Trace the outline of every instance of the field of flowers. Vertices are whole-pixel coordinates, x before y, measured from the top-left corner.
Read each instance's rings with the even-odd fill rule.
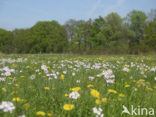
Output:
[[[142,108],[140,107],[152,108],[156,109],[156,56],[152,55],[153,56],[94,56],[62,55],[0,55],[0,117],[37,117],[35,116],[44,117],[127,117],[129,114],[122,114],[124,104],[127,108],[131,108],[131,104],[132,106]]]

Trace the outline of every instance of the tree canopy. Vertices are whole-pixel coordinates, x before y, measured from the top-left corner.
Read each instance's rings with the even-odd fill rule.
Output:
[[[126,18],[121,18],[119,14],[115,13],[116,12],[111,13],[104,17],[99,16],[98,18],[94,19],[90,19],[86,21],[84,20],[77,20],[71,19],[67,21],[63,26],[56,21],[39,21],[33,26],[27,29],[16,29],[12,31],[8,31],[0,28],[0,52],[5,53],[66,53],[121,53],[125,53],[130,54],[128,53],[136,54],[148,52],[155,52],[156,50],[156,10],[152,10],[148,15],[141,11],[134,10],[127,14]]]

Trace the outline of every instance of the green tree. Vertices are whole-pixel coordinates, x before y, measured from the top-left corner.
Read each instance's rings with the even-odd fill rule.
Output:
[[[100,17],[95,19],[92,24],[92,27],[90,32],[91,34],[90,33],[91,36],[89,41],[90,43],[90,48],[93,50],[98,50],[102,48],[101,46],[101,42],[104,36],[103,35],[101,32],[102,29],[105,25],[105,19],[104,18],[100,16]]]
[[[54,21],[41,21],[43,22],[39,22],[30,29],[32,37],[31,35],[31,48],[30,52],[32,53],[41,52],[46,53],[55,52],[53,53],[59,52],[57,53],[61,52],[64,52],[66,48],[67,42],[67,35],[65,30],[63,26],[61,26],[58,22]]]
[[[116,13],[110,13],[104,18],[100,17],[94,21],[92,30],[91,34],[92,34],[91,40],[93,44],[93,49],[97,51],[104,52],[102,53],[109,52],[118,53],[122,51],[122,52],[127,51],[128,47],[128,41],[126,37],[128,35],[124,34],[128,32],[125,31],[125,26],[123,25],[123,21],[121,17]]]
[[[73,52],[78,52],[87,51],[85,50],[89,49],[90,45],[89,44],[90,33],[91,27],[91,20],[87,21],[79,20],[78,21],[74,20],[68,20],[70,21],[66,22],[65,26],[67,34],[68,34],[68,39],[69,43],[68,47],[68,51]]]
[[[129,25],[129,29],[133,31],[133,39],[132,37],[129,43],[129,46],[131,50],[131,53],[139,53],[140,49],[140,42],[143,38],[144,29],[146,22],[147,17],[145,13],[141,11],[139,11],[133,10],[132,12],[128,13],[127,18],[128,23]]]
[[[11,47],[10,43],[9,43],[11,39],[11,32],[9,31],[3,30],[5,29],[0,29],[0,52],[7,53],[8,53]]]
[[[148,23],[145,28],[144,33],[145,37],[144,35],[144,40],[143,38],[141,45],[142,43],[142,48],[143,52],[151,52],[156,51],[156,21],[152,21]]]
[[[15,53],[28,53],[30,49],[29,41],[30,37],[30,29],[16,29],[12,31],[12,35],[13,43],[12,41],[13,50],[11,50]]]

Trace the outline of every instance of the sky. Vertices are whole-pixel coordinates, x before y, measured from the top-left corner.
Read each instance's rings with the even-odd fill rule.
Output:
[[[12,30],[16,28],[28,28],[32,26],[39,21],[46,21],[57,20],[59,23],[64,24],[67,20],[71,19],[80,20],[80,19],[87,20],[90,18],[93,19],[97,18],[100,16],[105,16],[112,12],[117,12],[121,17],[125,17],[127,13],[135,9],[136,10],[140,10],[146,12],[144,13],[149,13],[151,9],[156,9],[156,0],[0,0],[0,28],[2,28],[8,30]]]

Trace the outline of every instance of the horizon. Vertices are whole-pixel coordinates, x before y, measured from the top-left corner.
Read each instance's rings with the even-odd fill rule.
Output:
[[[135,10],[139,10],[145,12],[146,14],[150,12],[151,9],[155,9],[156,7],[155,8],[156,1],[152,0],[139,0],[135,1],[133,0],[129,1],[125,0],[115,0],[117,1],[112,0],[108,0],[104,1],[100,0],[91,0],[93,1],[88,0],[82,1],[83,0],[77,1],[70,0],[66,1],[60,1],[52,0],[54,1],[47,0],[46,2],[42,0],[36,0],[32,1],[28,0],[27,1],[23,0],[24,1],[10,0],[1,0],[0,3],[0,14],[1,12],[0,19],[0,28],[11,31],[18,28],[29,28],[36,24],[39,21],[50,21],[54,20],[60,22],[58,23],[63,24],[70,19],[81,20],[85,20],[98,18],[100,16],[104,17],[110,13],[113,12],[117,12],[121,17],[125,17],[130,11]]]

